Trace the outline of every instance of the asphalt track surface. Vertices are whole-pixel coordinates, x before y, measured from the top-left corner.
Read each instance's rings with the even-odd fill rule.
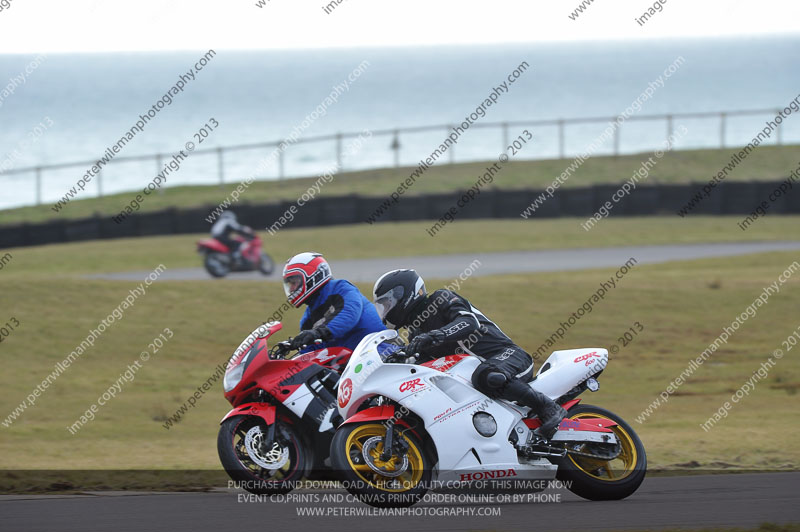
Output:
[[[580,270],[619,267],[632,257],[638,261],[636,265],[695,259],[714,258],[777,251],[800,251],[800,241],[776,241],[771,242],[716,243],[547,250],[445,255],[437,256],[397,257],[333,261],[332,266],[334,276],[357,282],[373,282],[381,275],[390,270],[400,268],[412,268],[417,270],[423,278],[442,279],[453,279],[467,270],[478,276],[504,274]],[[191,280],[214,280],[202,267],[168,269],[160,275],[159,280],[166,281]],[[139,282],[148,275],[148,270],[94,275],[90,278],[100,279],[132,281]],[[242,272],[229,275],[226,279],[239,280],[277,279],[281,274],[282,258],[275,257],[277,270],[269,277],[256,272]],[[471,266],[477,258],[480,264]]]
[[[246,502],[247,493],[233,490],[207,493],[139,494],[100,493],[83,495],[23,496],[0,496],[0,530],[34,532],[55,531],[94,532],[161,531],[224,532],[235,530],[351,532],[356,529],[383,532],[486,530],[502,531],[599,531],[671,528],[734,527],[753,528],[764,522],[781,523],[800,523],[800,472],[646,478],[639,490],[628,499],[610,502],[589,502],[562,490],[544,491],[553,502],[493,503],[422,503],[411,510],[430,513],[474,509],[474,515],[436,515],[370,516],[342,515],[347,511],[370,511],[370,507],[360,503],[286,502]],[[325,493],[345,497],[344,490],[316,491],[293,492],[322,498]],[[315,516],[299,515],[299,508],[320,508],[331,515]],[[500,516],[477,515],[478,509],[499,508]]]

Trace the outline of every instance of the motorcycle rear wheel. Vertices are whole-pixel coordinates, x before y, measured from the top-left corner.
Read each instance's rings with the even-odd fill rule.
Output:
[[[578,404],[569,409],[567,419],[581,419],[604,418],[615,422],[616,426],[610,427],[620,443],[620,454],[612,460],[602,460],[568,453],[558,464],[557,479],[570,483],[567,487],[572,492],[586,499],[593,500],[618,500],[628,497],[638,489],[646,474],[647,461],[644,446],[632,427],[619,416],[603,408],[586,404]],[[569,448],[578,451],[589,451],[584,444],[581,449]]]
[[[386,461],[379,459],[383,449],[383,439],[386,433],[386,426],[378,422],[365,422],[344,425],[337,430],[331,444],[331,461],[333,468],[343,481],[347,490],[366,504],[382,508],[392,508],[407,507],[419,502],[427,491],[432,477],[432,465],[431,460],[421,442],[407,431],[397,431],[396,435],[403,438],[408,447],[404,457],[394,454]],[[374,467],[387,471],[385,476],[368,465],[367,459]],[[366,460],[364,454],[364,446],[368,447]]]
[[[233,480],[241,482],[241,487],[255,494],[281,494],[290,492],[306,474],[309,461],[307,452],[295,429],[287,423],[279,421],[275,431],[275,441],[269,449],[261,442],[252,443],[252,434],[264,436],[267,431],[267,426],[261,418],[252,416],[235,416],[224,421],[219,430],[217,446],[220,460],[225,470]],[[249,431],[251,435],[251,447],[257,455],[253,456],[245,441]],[[268,467],[270,461],[276,466],[273,470]]]

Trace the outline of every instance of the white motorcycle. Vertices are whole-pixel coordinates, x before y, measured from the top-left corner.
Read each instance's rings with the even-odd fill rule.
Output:
[[[355,349],[338,384],[338,407],[343,420],[331,442],[331,461],[348,491],[367,504],[380,507],[403,507],[419,502],[428,490],[483,492],[511,491],[522,492],[542,491],[551,479],[559,478],[571,491],[589,500],[625,499],[639,487],[646,473],[646,450],[632,428],[617,415],[600,407],[579,404],[577,397],[587,389],[595,391],[600,387],[596,379],[608,363],[608,351],[600,348],[554,351],[529,385],[561,404],[569,412],[550,441],[533,432],[540,424],[528,408],[503,400],[493,400],[472,387],[471,376],[481,361],[475,356],[455,354],[418,365],[394,344],[398,332],[389,330],[366,336]]]

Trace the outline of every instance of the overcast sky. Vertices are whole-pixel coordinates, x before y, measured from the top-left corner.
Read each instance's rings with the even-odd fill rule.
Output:
[[[534,0],[344,0],[328,15],[322,8],[331,0],[268,0],[263,8],[256,7],[256,0],[10,0],[10,6],[0,12],[0,53],[98,51],[312,48],[339,46],[385,46],[591,40],[796,33],[800,31],[800,3],[796,0],[666,0],[663,10],[641,27],[633,20],[653,5],[653,1],[625,0],[595,0],[575,21],[567,17],[581,0],[540,1]]]

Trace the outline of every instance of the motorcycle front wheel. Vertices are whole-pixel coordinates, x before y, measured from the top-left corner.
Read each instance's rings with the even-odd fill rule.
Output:
[[[281,494],[290,492],[306,474],[309,461],[306,450],[294,427],[287,423],[276,420],[275,437],[271,445],[266,442],[268,428],[261,417],[247,416],[235,416],[224,421],[220,428],[218,438],[218,453],[223,467],[232,479],[241,483],[241,487],[253,493],[262,494]]]
[[[397,444],[391,456],[386,461],[381,458],[386,430],[385,424],[374,422],[346,424],[337,430],[331,444],[331,463],[348,491],[365,503],[377,507],[408,507],[420,501],[430,486],[432,465],[431,460],[420,441],[407,431],[397,430],[396,437],[403,439],[408,448],[403,452],[398,450]]]
[[[262,251],[260,255],[259,271],[265,275],[270,275],[274,270],[274,262],[272,258],[266,253]]]
[[[593,500],[619,500],[627,497],[636,491],[645,477],[647,462],[644,446],[632,427],[620,417],[608,410],[592,405],[578,404],[569,409],[566,419],[593,419],[602,418],[611,420],[617,425],[610,427],[619,442],[615,453],[603,458],[589,456],[605,450],[593,448],[591,444],[581,443],[567,446],[568,453],[559,463],[557,478],[564,481],[570,491],[586,499]]]
[[[204,266],[209,274],[216,278],[221,278],[226,276],[231,270],[231,258],[227,254],[216,252],[210,252],[206,254],[204,261]]]

